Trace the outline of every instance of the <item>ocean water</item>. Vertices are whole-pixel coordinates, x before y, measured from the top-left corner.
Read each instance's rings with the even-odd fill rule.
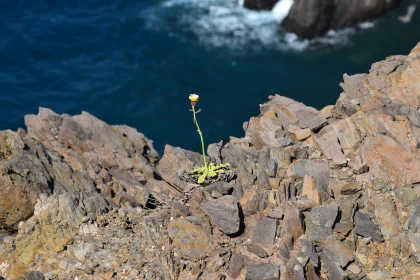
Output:
[[[368,71],[371,63],[381,60],[390,55],[408,53],[420,39],[420,6],[410,23],[401,23],[396,17],[405,14],[409,1],[405,1],[400,7],[385,17],[370,23],[365,23],[355,29],[332,31],[325,37],[310,41],[303,41],[281,30],[279,25],[293,1],[283,0],[272,13],[247,11],[236,0],[79,0],[66,1],[44,0],[0,0],[0,129],[16,129],[24,126],[23,115],[36,113],[39,107],[47,107],[59,113],[76,114],[86,111],[111,124],[125,124],[135,127],[153,141],[155,148],[162,154],[165,144],[200,151],[200,144],[189,108],[188,94],[197,93],[201,97],[198,106],[203,111],[197,116],[207,144],[232,136],[240,137],[244,136],[242,123],[259,113],[259,104],[266,102],[269,95],[276,94],[284,95],[319,109],[335,102],[341,91],[339,86],[343,73],[353,74]]]

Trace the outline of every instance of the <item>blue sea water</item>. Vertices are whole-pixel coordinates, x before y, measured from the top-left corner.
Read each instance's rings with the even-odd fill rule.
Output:
[[[381,60],[390,55],[408,53],[420,39],[420,8],[415,14],[411,23],[403,24],[396,17],[405,13],[408,1],[387,16],[361,28],[330,32],[328,36],[311,42],[297,40],[292,34],[286,34],[279,28],[278,19],[273,13],[246,11],[233,0],[80,0],[65,1],[51,0],[0,0],[0,129],[16,129],[24,126],[23,115],[37,112],[39,107],[47,107],[59,113],[76,114],[86,111],[111,124],[125,124],[135,127],[153,141],[155,147],[161,154],[165,144],[200,151],[200,145],[189,107],[188,95],[195,92],[201,96],[198,107],[203,110],[198,116],[207,144],[232,136],[243,137],[242,123],[259,112],[259,104],[266,102],[268,95],[279,93],[318,108],[335,103],[341,91],[339,86],[343,73],[351,74],[368,71],[371,63]]]

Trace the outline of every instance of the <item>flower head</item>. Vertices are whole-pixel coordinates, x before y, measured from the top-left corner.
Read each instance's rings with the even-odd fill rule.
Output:
[[[199,95],[195,94],[190,94],[189,97],[190,101],[193,102],[198,102],[199,98]]]

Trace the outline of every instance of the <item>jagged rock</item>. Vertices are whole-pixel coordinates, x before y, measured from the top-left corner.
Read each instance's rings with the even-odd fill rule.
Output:
[[[229,267],[227,271],[227,274],[234,279],[235,279],[240,275],[241,271],[245,266],[246,262],[246,258],[243,256],[239,254],[233,253],[229,263]]]
[[[277,220],[266,217],[260,217],[256,222],[253,228],[253,230],[251,236],[251,242],[260,246],[265,250],[269,252],[273,249],[274,242],[276,234],[277,228]]]
[[[302,129],[296,126],[292,125],[290,125],[288,131],[294,135],[295,139],[300,141],[304,140],[309,137],[311,136],[311,130],[308,128]]]
[[[21,228],[15,240],[16,249],[11,248],[2,253],[3,256],[7,256],[8,261],[13,264],[10,273],[11,278],[21,274],[21,270],[28,266],[30,263],[34,262],[37,254],[42,251],[45,254],[55,254],[65,250],[66,246],[73,242],[73,231],[77,229],[86,215],[84,204],[84,199],[67,193],[61,195],[48,197],[42,196],[35,206],[34,216],[29,219]],[[93,213],[105,213],[108,206],[104,199],[101,203],[91,204],[95,207],[89,210]]]
[[[250,216],[264,210],[266,206],[266,202],[263,194],[258,186],[253,186],[252,188],[245,192],[243,196],[240,201],[241,208],[244,215],[246,216]]]
[[[370,237],[378,242],[383,241],[383,238],[378,225],[372,222],[368,214],[364,213],[360,211],[357,211],[354,218],[355,224],[355,229],[354,229],[356,234],[366,237]]]
[[[295,33],[304,38],[311,38],[324,35],[330,29],[336,29],[344,27],[373,19],[384,14],[394,7],[400,1],[396,0],[390,1],[381,0],[369,1],[365,0],[357,2],[349,1],[350,0],[336,2],[331,0],[312,0],[308,1],[300,0],[295,0],[292,7],[282,25],[285,27],[286,31]]]
[[[306,230],[305,234],[307,235],[309,239],[319,242],[323,242],[328,236],[332,235],[332,228],[335,222],[338,212],[338,207],[334,203],[329,205],[325,205],[317,206],[311,209],[311,210],[307,215],[305,219]]]
[[[282,238],[288,234],[290,234],[296,241],[303,233],[304,235],[303,222],[303,218],[301,212],[297,207],[293,206],[290,206],[285,209],[284,214],[284,219],[282,224],[281,233]]]
[[[315,266],[316,267],[320,266],[319,265],[319,258],[315,250],[315,248],[313,242],[305,235],[303,235],[296,240],[293,250],[292,255],[296,257],[297,261],[304,267],[309,262]]]
[[[325,254],[323,260],[325,264],[325,265],[328,270],[328,279],[347,280],[348,278],[348,274],[340,267],[339,263],[335,262],[330,256],[326,255]]]
[[[325,241],[322,246],[323,249],[322,253],[323,255],[327,255],[333,262],[337,263],[341,266],[339,267],[345,268],[350,262],[354,261],[355,257],[354,252],[348,246],[337,240],[333,236],[329,236]],[[323,256],[324,258],[325,260],[325,256]]]
[[[51,160],[46,149],[39,144],[29,139],[24,139],[14,132],[10,131],[0,132],[0,211],[4,216],[3,226],[16,230],[19,222],[29,218],[33,213],[35,204],[38,197],[41,193],[51,194],[53,187],[53,179],[50,175],[52,172]]]
[[[27,272],[23,273],[19,280],[43,280],[45,279],[45,275],[42,273],[38,271],[30,271],[32,272]]]
[[[204,212],[208,214],[218,229],[227,234],[233,234],[238,232],[240,227],[239,211],[237,203],[232,196],[224,196],[224,197],[214,200],[201,203],[200,207]]]
[[[408,237],[408,238],[410,245],[410,252],[411,254],[415,259],[417,263],[420,263],[420,233],[410,233]]]
[[[190,259],[199,259],[205,255],[206,251],[210,248],[211,244],[211,235],[210,231],[185,219],[180,218],[174,220],[169,223],[168,229],[170,238],[173,240],[173,243],[176,247],[175,251],[180,257]]]
[[[160,167],[174,186],[167,184],[156,172],[157,156],[152,149],[151,142],[135,130],[124,126],[109,126],[86,113],[78,116],[58,115],[47,109],[41,109],[38,115],[25,118],[30,132],[0,132],[0,215],[0,230],[13,230],[8,234],[0,234],[0,277],[16,279],[33,271],[40,271],[48,279],[112,279],[223,279],[227,277],[253,279],[360,279],[364,277],[383,279],[417,279],[420,274],[419,263],[420,195],[420,153],[418,147],[420,139],[419,95],[420,43],[409,56],[395,56],[373,65],[370,74],[344,76],[343,92],[335,106],[320,111],[277,95],[261,107],[261,115],[245,125],[246,138],[233,138],[209,146],[210,159],[216,163],[230,161],[234,174],[227,181],[201,186],[194,184],[186,172],[194,158],[201,165],[201,155],[171,147]],[[319,149],[325,148],[315,142],[323,137],[336,141],[348,161],[348,168],[331,168]],[[311,136],[302,141],[296,139],[297,124],[311,131]]]
[[[343,154],[341,150],[341,148],[338,142],[338,139],[334,131],[330,131],[330,132],[324,134],[320,137],[319,138],[315,138],[315,140],[323,154],[325,155],[327,159],[332,160],[332,165],[336,167],[338,167],[343,166],[347,164],[347,161]]]
[[[304,115],[300,117],[298,121],[296,122],[296,126],[301,127],[299,128],[304,129],[308,128],[314,131],[317,131],[327,124],[327,120],[321,115],[316,114],[312,113],[304,113]]]
[[[385,200],[383,198],[379,198],[381,201],[376,205],[377,217],[378,218],[381,232],[385,240],[391,240],[399,235],[399,223],[397,211],[394,202]]]
[[[329,192],[328,188],[329,182],[329,167],[325,163],[321,161],[305,160],[297,160],[291,164],[287,172],[287,176],[296,176],[300,177],[309,176],[312,178],[313,187],[317,189],[321,198],[322,202],[327,200],[329,196]]]
[[[361,139],[358,132],[356,127],[350,118],[346,118],[342,120],[340,120],[332,124],[334,131],[337,136],[340,143],[341,148],[347,153],[353,149],[361,140]]]
[[[253,254],[261,258],[265,258],[269,256],[268,255],[267,251],[266,251],[258,245],[253,243],[250,243],[245,245],[248,251]]]
[[[278,280],[280,275],[279,271],[279,267],[277,265],[269,263],[263,263],[259,264],[250,264],[248,265],[246,274],[245,279],[248,280]]]
[[[356,183],[349,183],[342,186],[341,189],[340,193],[344,195],[351,195],[356,193],[360,191],[361,189],[361,188],[360,184]]]
[[[373,271],[375,272],[371,272],[367,274],[368,278],[371,280],[384,280],[389,279],[390,275],[385,272],[381,271]]]
[[[302,190],[302,195],[304,195],[308,198],[306,199],[312,200],[314,201],[316,205],[320,205],[322,202],[322,198],[317,188],[315,188],[314,183],[312,177],[308,176],[305,176],[304,179]]]
[[[192,170],[196,167],[203,165],[202,155],[197,153],[170,146],[171,145],[166,145],[163,157],[159,162],[157,166],[157,171],[164,180],[170,184],[175,186],[181,190],[187,188],[188,183],[184,180],[181,179],[184,172],[188,172]]]
[[[279,220],[283,219],[284,213],[284,209],[279,207],[275,208],[268,214],[268,217],[275,219],[277,219]]]

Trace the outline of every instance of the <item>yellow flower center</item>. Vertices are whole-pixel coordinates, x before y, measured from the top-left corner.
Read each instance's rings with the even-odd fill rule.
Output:
[[[195,94],[190,94],[189,97],[190,101],[193,102],[198,102],[199,98],[199,95]]]

